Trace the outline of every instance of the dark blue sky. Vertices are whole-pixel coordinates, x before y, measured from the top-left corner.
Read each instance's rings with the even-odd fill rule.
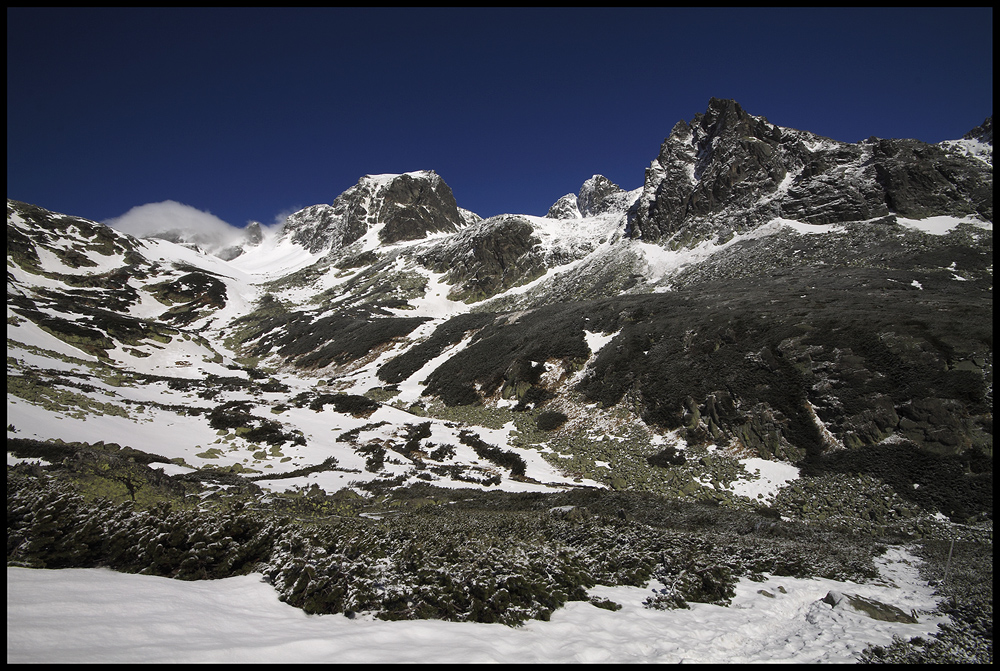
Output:
[[[85,218],[104,220],[146,203],[175,199],[242,227],[250,218],[271,224],[279,213],[332,200],[364,175],[434,169],[450,184],[460,205],[483,216],[512,212],[542,215],[554,201],[597,172],[628,189],[641,187],[644,171],[674,124],[706,109],[710,97],[734,98],[749,112],[779,124],[851,142],[870,137],[912,137],[929,142],[958,138],[992,114],[992,9],[398,9],[7,9],[7,196]]]

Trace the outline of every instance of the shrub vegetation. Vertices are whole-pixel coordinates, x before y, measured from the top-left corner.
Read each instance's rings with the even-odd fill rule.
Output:
[[[514,626],[531,619],[545,619],[568,601],[587,601],[612,610],[616,604],[592,600],[587,591],[596,584],[643,586],[657,580],[645,604],[651,608],[683,608],[694,602],[728,605],[739,578],[762,579],[764,574],[866,582],[879,577],[873,559],[885,550],[884,540],[833,525],[784,521],[769,510],[758,512],[667,499],[648,493],[583,489],[554,493],[441,489],[424,484],[401,489],[396,478],[367,483],[368,496],[346,490],[330,495],[315,487],[299,492],[267,495],[239,474],[206,471],[170,477],[145,465],[154,456],[117,446],[13,441],[7,449],[26,456],[32,450],[60,464],[51,466],[24,464],[8,468],[8,564],[32,567],[102,567],[189,580],[218,578],[258,571],[275,587],[281,599],[310,613],[370,613],[381,619],[436,619],[501,623]],[[952,621],[933,641],[903,642],[865,652],[868,661],[991,661],[992,603],[992,544],[961,542],[948,583],[939,588]],[[127,462],[148,480],[138,492],[157,496],[130,498],[121,485],[113,497],[84,486],[91,476],[87,464],[102,457],[119,469]],[[515,471],[517,455],[494,448],[467,431],[461,441]],[[923,546],[930,573],[939,576],[949,548],[929,540]],[[419,449],[429,433],[427,423],[410,426],[403,449]],[[445,458],[455,448],[441,445],[430,458]]]

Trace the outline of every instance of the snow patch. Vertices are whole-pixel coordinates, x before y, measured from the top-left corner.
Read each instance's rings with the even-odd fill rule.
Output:
[[[730,607],[693,603],[690,610],[650,610],[641,605],[652,587],[595,586],[589,594],[622,604],[617,612],[574,600],[555,611],[547,622],[533,620],[516,629],[497,624],[459,623],[433,620],[381,621],[364,614],[352,620],[339,615],[309,615],[280,601],[277,592],[257,574],[207,581],[184,581],[96,569],[47,570],[7,567],[8,663],[327,663],[332,659],[342,663],[593,663],[597,662],[710,663],[851,663],[868,644],[889,645],[894,637],[931,636],[944,617],[928,614],[937,604],[931,588],[919,578],[916,558],[894,546],[876,561],[883,580],[862,585],[819,578],[806,579],[765,575],[763,583],[740,579]],[[918,624],[880,622],[850,609],[832,608],[821,600],[829,591],[849,592],[918,612]]]
[[[768,502],[774,499],[780,489],[790,482],[799,478],[800,472],[798,468],[790,464],[758,458],[748,458],[739,460],[748,473],[758,476],[756,480],[736,480],[731,485],[731,491],[735,494],[753,499]]]
[[[945,235],[961,224],[969,224],[985,230],[992,230],[992,223],[984,221],[974,215],[969,215],[962,217],[946,215],[928,217],[923,219],[914,219],[896,216],[896,222],[905,227],[933,235]]]
[[[597,333],[584,330],[584,335],[585,341],[591,353],[592,357],[597,355],[603,348],[620,333],[620,330],[610,334]]]

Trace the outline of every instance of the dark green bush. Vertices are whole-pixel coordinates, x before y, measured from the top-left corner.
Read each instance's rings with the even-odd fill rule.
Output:
[[[499,466],[510,469],[511,476],[524,476],[526,469],[526,463],[517,453],[490,445],[481,440],[478,436],[467,430],[460,431],[459,438],[462,443],[472,447],[481,458],[486,459]]]
[[[337,412],[346,413],[358,417],[367,417],[380,407],[379,403],[364,396],[341,393],[335,394],[319,394],[312,398],[309,404],[310,409],[319,412],[328,404],[333,405]]]
[[[495,319],[494,315],[486,313],[467,313],[453,317],[436,328],[429,339],[407,350],[380,367],[377,374],[380,379],[391,384],[400,382],[408,378],[419,370],[428,362],[442,353],[448,347],[461,342],[468,332],[480,329],[489,324]]]
[[[664,468],[669,468],[676,465],[682,465],[686,463],[686,458],[682,453],[678,453],[673,445],[668,445],[658,453],[654,455],[646,457],[646,461],[652,466]]]
[[[568,416],[563,413],[556,411],[546,411],[539,414],[536,420],[536,425],[539,430],[550,431],[558,429],[568,420]]]

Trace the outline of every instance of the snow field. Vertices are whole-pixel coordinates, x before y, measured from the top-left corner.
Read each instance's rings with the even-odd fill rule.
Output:
[[[596,586],[589,594],[622,604],[618,612],[597,608],[586,602],[571,602],[554,612],[549,622],[533,620],[516,629],[497,624],[432,621],[378,621],[364,615],[352,620],[340,615],[311,616],[278,600],[277,592],[256,574],[212,581],[187,582],[149,576],[122,574],[103,569],[7,569],[7,663],[322,663],[607,663],[636,662],[683,663],[850,663],[868,644],[887,645],[894,637],[929,636],[943,618],[925,613],[936,606],[930,588],[918,577],[914,559],[901,549],[892,547],[879,561],[885,584],[860,585],[829,580],[766,576],[765,582],[739,581],[731,607],[694,603],[690,610],[663,611],[644,608],[641,602],[652,593],[649,588]],[[848,608],[834,608],[820,600],[831,590],[856,594],[918,611],[918,624],[879,622]]]

